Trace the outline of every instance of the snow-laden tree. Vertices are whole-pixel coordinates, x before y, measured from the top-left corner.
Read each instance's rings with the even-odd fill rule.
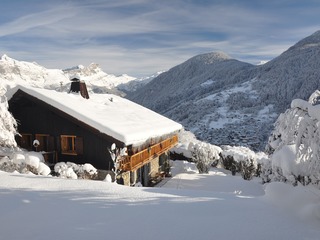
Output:
[[[309,102],[298,99],[292,101],[291,106],[285,113],[281,114],[275,124],[275,128],[271,135],[267,146],[267,150],[271,155],[271,164],[268,165],[270,169],[268,179],[275,180],[289,181],[295,184],[300,181],[303,184],[307,184],[311,183],[320,186],[320,105],[318,105],[318,98],[320,94],[318,91],[311,95]]]
[[[2,86],[0,84],[0,146],[5,147],[14,147],[16,146],[15,135],[17,131],[16,129],[17,125],[16,121],[8,110],[8,104],[6,96],[5,97],[6,89]]]
[[[221,159],[222,166],[226,169],[231,171],[234,176],[238,171],[245,180],[251,180],[255,176],[259,175],[260,171],[259,167],[262,163],[266,161],[267,155],[261,152],[257,153],[253,152],[250,148],[239,146],[224,146],[220,155]]]
[[[127,155],[127,149],[126,147],[122,148],[118,148],[114,142],[109,149],[108,147],[108,150],[112,160],[113,160],[113,166],[112,171],[114,172],[115,176],[115,182],[117,182],[117,177],[120,173],[121,169],[120,168],[120,162],[123,157]],[[105,179],[106,181],[108,180],[106,179]]]
[[[212,164],[214,161],[219,159],[220,158],[219,154],[221,150],[220,148],[214,145],[208,144],[210,143],[200,142],[196,143],[190,142],[188,148],[191,153],[192,157],[192,159],[196,164],[199,173],[208,173]]]

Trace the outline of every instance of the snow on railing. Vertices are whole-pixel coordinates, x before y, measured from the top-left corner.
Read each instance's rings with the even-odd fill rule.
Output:
[[[124,171],[132,171],[136,170],[149,162],[153,159],[159,156],[173,147],[178,143],[178,137],[179,136],[175,135],[147,148],[135,154],[130,156],[126,156],[126,158],[121,160],[120,161],[120,169]]]

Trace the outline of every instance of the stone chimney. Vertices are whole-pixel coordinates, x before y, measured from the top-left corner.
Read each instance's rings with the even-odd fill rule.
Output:
[[[80,81],[80,79],[75,77],[71,79],[71,85],[69,93],[72,92],[80,93],[81,96],[86,99],[89,99],[89,96],[86,85],[84,81]]]

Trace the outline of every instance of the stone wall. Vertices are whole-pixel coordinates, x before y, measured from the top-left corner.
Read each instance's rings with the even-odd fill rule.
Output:
[[[159,161],[159,157],[157,157],[153,159],[147,164],[146,164],[139,169],[136,170],[131,172],[130,171],[122,173],[119,177],[122,178],[121,181],[124,185],[129,186],[136,183],[141,181],[142,184],[146,186],[152,178],[156,177],[158,175],[160,167]],[[137,172],[140,171],[139,173]]]
[[[156,158],[152,160],[151,160],[150,164],[150,168],[149,177],[155,177],[155,176],[159,171],[159,157]]]
[[[123,184],[123,185],[130,186],[130,171],[126,171],[128,172],[124,172],[119,175],[119,178],[122,178],[121,181]]]

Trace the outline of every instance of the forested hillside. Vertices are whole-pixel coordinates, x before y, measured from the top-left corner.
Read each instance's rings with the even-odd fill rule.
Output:
[[[263,65],[253,65],[233,59],[223,53],[209,53],[196,56],[160,75],[143,87],[128,96],[128,98],[182,123],[186,127],[195,133],[198,138],[219,145],[227,144],[248,146],[256,150],[263,149],[270,133],[274,122],[279,114],[289,107],[292,100],[296,98],[307,99],[310,94],[320,87],[320,30],[300,41],[276,58]]]

